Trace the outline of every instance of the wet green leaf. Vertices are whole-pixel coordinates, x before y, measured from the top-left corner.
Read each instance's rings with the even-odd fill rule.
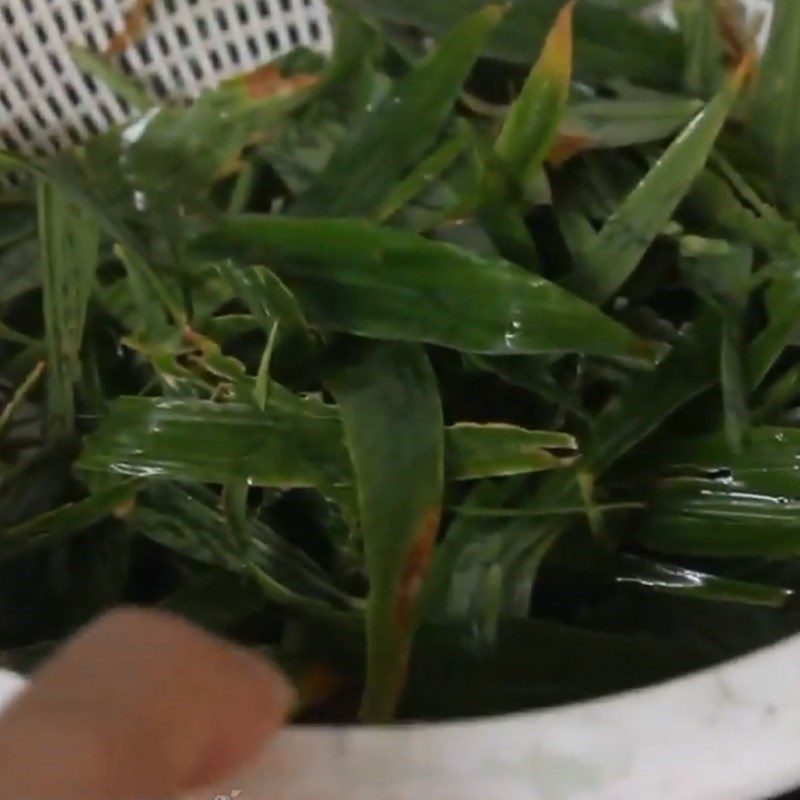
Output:
[[[367,680],[361,708],[362,718],[370,722],[390,720],[402,693],[410,650],[417,621],[417,607],[438,531],[444,484],[444,440],[442,415],[436,379],[423,350],[409,344],[364,344],[355,347],[328,378],[328,384],[341,409],[345,435],[356,478],[360,522],[370,583],[367,616],[368,661]]]
[[[310,405],[301,413],[288,409],[270,395],[270,402],[264,412],[250,406],[228,403],[127,397],[116,400],[100,429],[88,438],[79,463],[83,469],[126,475],[160,477],[222,483],[239,479],[261,486],[331,488],[350,481],[348,454],[342,441],[340,420],[325,414],[316,414]],[[197,437],[198,425],[205,433]]]
[[[312,327],[378,338],[431,342],[473,352],[503,354],[533,352],[571,352],[579,343],[582,352],[637,358],[647,357],[647,346],[596,309],[546,281],[502,260],[481,258],[454,247],[398,231],[383,229],[358,220],[310,220],[249,215],[231,219],[195,243],[195,253],[210,258],[229,258],[240,263],[269,263],[298,299]],[[587,329],[593,330],[590,339],[584,335]]]
[[[727,557],[790,558],[800,553],[800,525],[800,500],[771,494],[746,491],[720,481],[699,479],[674,482],[663,489],[654,500],[651,513],[635,534],[637,542],[646,548],[662,552]]]
[[[583,261],[569,281],[581,294],[601,303],[609,299],[633,273],[653,240],[662,230],[704,166],[716,139],[752,67],[749,59],[741,65],[711,102],[687,126],[604,225],[583,256]]]
[[[449,115],[465,80],[487,36],[502,14],[501,6],[491,5],[460,22],[439,44],[434,52],[390,89],[385,98],[373,108],[369,109],[355,130],[339,145],[318,180],[312,183],[293,207],[292,212],[299,215],[357,216],[374,214],[386,200],[396,184],[427,152]]]
[[[712,95],[724,79],[723,42],[717,17],[717,3],[704,0],[676,0],[673,5],[679,28],[683,37],[687,53],[685,72],[685,82],[687,90],[693,94],[706,97]]]
[[[791,0],[775,0],[773,18],[768,41],[757,75],[750,110],[750,124],[765,155],[770,161],[773,172],[775,195],[788,206],[794,217],[800,209],[800,195],[797,188],[800,182],[796,153],[800,144],[800,93],[797,82],[800,75],[800,7]]]
[[[746,446],[738,451],[732,448],[723,432],[718,431],[701,436],[685,437],[679,441],[659,441],[657,452],[648,454],[650,469],[664,475],[673,474],[711,478],[716,477],[741,490],[789,497],[800,494],[800,460],[797,455],[800,444],[800,429],[760,426],[752,429]]]
[[[549,453],[549,449],[573,451],[578,447],[575,439],[567,434],[550,431],[532,431],[509,425],[481,425],[461,422],[447,429],[446,469],[448,477],[456,479],[470,479],[535,472],[568,466],[574,459]]]
[[[395,187],[385,199],[375,214],[375,218],[380,221],[388,220],[417,195],[438,178],[443,171],[464,151],[468,143],[464,133],[460,133],[445,142],[420,162],[418,166],[402,181]]]
[[[656,141],[666,138],[685,125],[703,107],[700,101],[664,95],[643,99],[595,99],[578,102],[568,107],[562,126],[561,133],[575,139],[578,150],[590,148],[617,148]]]
[[[623,76],[633,81],[665,85],[678,82],[682,60],[680,37],[663,26],[646,24],[618,5],[595,0],[580,0],[576,7],[576,70],[580,77],[590,76],[593,80]],[[513,6],[485,48],[485,55],[527,65],[535,60],[557,13],[563,4],[562,0],[518,0]],[[426,0],[346,0],[350,6],[390,22],[417,26],[435,35],[440,35],[469,13],[485,5],[485,0],[453,0],[447,3],[431,3]]]
[[[343,443],[344,430],[336,408],[308,399],[298,398],[273,382],[263,412],[247,405],[190,399],[120,398],[114,403],[104,424],[89,438],[80,463],[86,470],[179,479],[183,477],[223,484],[245,479],[254,485],[279,487],[312,486],[322,489],[348,488],[354,481]],[[577,444],[572,436],[555,431],[533,431],[510,425],[461,423],[446,428],[447,478],[456,481],[561,468],[569,464]],[[203,448],[190,444],[198,425],[206,432]],[[548,450],[565,451],[567,456],[558,456]]]
[[[40,250],[47,359],[47,378],[49,430],[51,436],[57,437],[74,432],[75,416],[74,384],[80,373],[80,354],[88,303],[94,281],[99,239],[99,229],[96,220],[53,185],[41,179],[38,184],[37,203],[39,219]]]
[[[712,602],[729,602],[776,608],[782,607],[792,595],[792,591],[784,588],[761,585],[717,576],[675,565],[634,556],[626,556],[621,559],[614,578],[618,583],[631,584],[685,597]]]
[[[572,69],[572,21],[574,2],[569,2],[559,13],[553,26],[545,41],[541,55],[531,71],[519,95],[509,109],[495,144],[495,149],[509,174],[513,175],[529,196],[536,187],[544,161],[555,139],[567,101]]]
[[[209,491],[187,489],[176,484],[165,483],[149,487],[130,517],[129,524],[133,530],[193,560],[221,568],[246,578],[252,578],[251,566],[262,578],[257,585],[269,601],[314,611],[318,603],[342,609],[357,607],[357,602],[336,587],[322,569],[298,548],[285,541],[263,523],[249,520],[244,531],[246,538],[242,544],[232,537],[224,515],[214,506],[215,496]]]
[[[719,373],[715,370],[721,341],[721,324],[710,314],[695,323],[694,328],[685,334],[655,371],[632,382],[596,421],[591,437],[585,446],[585,464],[593,474],[605,470],[647,436],[657,429],[662,422],[678,409],[716,383]]]

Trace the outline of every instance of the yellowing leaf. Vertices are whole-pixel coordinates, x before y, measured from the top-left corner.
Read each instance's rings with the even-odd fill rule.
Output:
[[[382,723],[392,718],[404,684],[412,640],[416,626],[418,604],[439,524],[444,483],[444,433],[437,381],[423,348],[405,343],[364,343],[355,345],[327,380],[329,387],[340,406],[345,435],[356,478],[359,513],[370,585],[367,607],[367,680],[361,710],[363,720]]]
[[[275,96],[290,95],[297,91],[309,88],[318,83],[320,79],[319,75],[301,73],[296,75],[284,76],[274,64],[266,64],[247,73],[238,76],[224,83],[222,87],[241,88],[250,100],[260,100]]]
[[[567,100],[572,68],[573,42],[572,23],[574,0],[570,0],[559,13],[551,30],[546,39],[539,59],[533,68],[519,96],[511,106],[495,146],[496,152],[506,164],[509,174],[518,176],[522,186],[529,190],[534,188],[544,161],[555,139]]]

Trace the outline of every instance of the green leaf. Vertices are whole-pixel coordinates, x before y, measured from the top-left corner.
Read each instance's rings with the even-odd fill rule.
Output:
[[[716,383],[719,375],[715,367],[720,350],[721,328],[719,321],[709,314],[694,323],[694,327],[681,338],[669,354],[654,372],[637,377],[597,419],[590,438],[585,447],[585,464],[587,469],[596,474],[607,469],[643,439],[657,429],[662,422],[678,409]]]
[[[142,482],[134,479],[117,483],[109,488],[94,493],[85,498],[63,506],[2,530],[0,534],[0,561],[44,546],[53,546],[61,544],[109,515],[124,511],[134,500]]]
[[[354,481],[343,439],[344,433],[337,409],[309,399],[298,398],[273,382],[263,410],[237,403],[221,404],[206,400],[129,397],[116,399],[98,430],[87,438],[79,465],[86,470],[147,477],[184,478],[227,485],[240,479],[255,485],[286,488],[307,486],[335,492],[337,499]],[[572,436],[554,431],[534,431],[503,424],[478,425],[463,423],[446,428],[447,479],[456,481],[561,468],[569,464],[577,443]],[[552,449],[568,451],[570,457],[560,457],[548,452]],[[198,441],[197,429],[203,430],[202,442]]]
[[[576,102],[568,107],[560,133],[577,140],[580,149],[610,149],[657,141],[668,137],[683,126],[701,110],[703,104],[699,101],[666,95],[656,95],[641,99],[595,99]]]
[[[176,328],[185,322],[185,315],[180,300],[174,287],[166,285],[159,276],[137,252],[119,245],[114,250],[127,272],[127,280],[124,285],[125,296],[128,300],[132,299],[135,305],[135,313],[124,315],[123,319],[128,318],[139,320],[137,333],[142,333],[150,342],[162,342],[176,332]],[[106,293],[106,298],[110,299],[110,293]]]
[[[275,273],[268,269],[256,266],[236,267],[228,263],[222,263],[220,270],[237,294],[266,332],[270,333],[277,322],[283,335],[288,335],[294,343],[302,347],[310,354],[316,348],[316,340],[295,297]]]
[[[634,82],[664,85],[676,84],[681,71],[682,57],[680,37],[663,26],[649,25],[627,10],[600,0],[579,0],[575,12],[576,52],[575,67],[577,76],[595,81],[623,76]],[[535,60],[558,12],[563,5],[563,0],[517,0],[485,47],[484,54],[491,57],[528,65]],[[446,3],[432,3],[427,0],[346,0],[349,6],[389,22],[416,26],[433,35],[440,35],[469,13],[485,5],[487,0],[451,0]]]
[[[349,354],[346,362],[330,374],[327,381],[341,409],[345,433],[356,476],[360,520],[370,584],[367,612],[368,659],[367,680],[361,708],[361,717],[369,722],[386,721],[392,717],[404,686],[410,649],[417,622],[417,606],[439,526],[444,480],[444,443],[442,414],[436,380],[424,351],[408,344],[361,344]]]
[[[675,411],[715,384],[718,374],[715,369],[720,345],[720,322],[710,313],[695,324],[653,373],[638,376],[596,420],[576,468],[597,479],[624,455],[657,429]],[[536,521],[522,514],[507,521],[488,522],[476,517],[461,517],[450,527],[437,557],[429,602],[433,610],[452,607],[454,586],[458,585],[462,594],[477,595],[491,565],[498,565],[505,571],[502,609],[507,614],[526,615],[530,604],[530,591],[543,557],[562,533],[568,518],[562,515]],[[525,509],[580,506],[581,500],[576,471],[567,470],[550,473],[533,492],[479,484],[469,502],[477,506],[497,506],[514,501],[514,508]]]
[[[726,431],[733,448],[742,448],[749,423],[748,399],[749,391],[744,340],[745,313],[751,285],[753,253],[751,246],[732,244],[722,241],[703,240],[695,237],[684,237],[681,246],[682,255],[690,262],[685,268],[688,280],[700,296],[718,310],[722,320],[722,336],[720,358],[720,375],[723,397],[723,416]]]
[[[684,475],[710,478],[718,476],[736,488],[779,497],[800,496],[800,477],[798,453],[800,446],[800,429],[778,427],[758,426],[751,430],[746,446],[739,451],[733,449],[723,432],[719,431],[700,436],[683,437],[679,440],[659,440],[655,451],[647,454],[649,468],[665,475]]]
[[[377,221],[384,222],[389,219],[429,186],[461,155],[468,145],[468,141],[464,133],[460,132],[455,136],[448,139],[419,163],[406,178],[395,186],[381,204],[374,216]]]
[[[75,417],[74,383],[81,372],[80,354],[88,303],[94,281],[99,239],[99,229],[96,220],[53,185],[40,178],[37,189],[45,335],[47,351],[47,381],[49,434],[55,438],[74,431]]]
[[[723,432],[662,442],[657,451],[649,456],[652,470],[673,477],[660,486],[653,499],[653,509],[636,534],[637,540],[650,548],[668,552],[720,556],[790,557],[798,552],[797,520],[800,513],[800,477],[797,454],[800,443],[800,431],[789,428],[756,427],[752,429],[744,447],[739,451],[732,449]]]
[[[483,258],[443,243],[433,242],[408,233],[378,227],[359,220],[313,220],[251,215],[233,218],[195,242],[194,251],[201,257],[230,259],[241,264],[269,263],[297,298],[312,327],[377,338],[429,342],[467,351],[499,354],[573,351],[634,358],[648,357],[646,345],[596,309],[545,280],[502,260]]]
[[[574,530],[565,534],[554,548],[547,562],[547,567],[564,573],[563,578],[571,583],[599,581],[603,583],[634,587],[641,598],[654,594],[663,594],[715,604],[726,603],[777,608],[783,607],[794,592],[780,587],[729,578],[676,564],[658,561],[646,556],[610,551],[579,531]]]
[[[724,425],[730,444],[736,449],[741,449],[748,434],[750,412],[748,401],[749,389],[747,377],[745,373],[745,360],[741,322],[727,322],[724,332],[721,345],[720,370],[723,399]]]
[[[545,41],[541,55],[531,71],[519,95],[510,107],[495,144],[495,149],[509,173],[515,177],[529,196],[536,188],[544,161],[555,139],[567,103],[572,67],[572,20],[574,4],[572,0],[561,9],[552,28]]]
[[[216,494],[201,488],[188,489],[173,483],[150,484],[129,520],[130,527],[141,535],[151,539],[195,561],[218,567],[246,578],[253,578],[252,567],[261,579],[256,582],[269,601],[314,612],[324,606],[335,609],[358,608],[358,603],[335,586],[329,576],[300,549],[279,537],[271,528],[255,520],[248,520],[244,533],[245,541],[240,543],[231,534],[225,517],[216,506]]]
[[[319,179],[312,184],[292,208],[293,213],[300,215],[358,216],[375,213],[405,173],[417,164],[433,143],[455,104],[464,82],[487,36],[502,14],[501,6],[491,5],[463,20],[440,42],[435,51],[390,89],[386,97],[366,114],[354,132],[337,148]]]
[[[800,554],[800,500],[739,489],[720,481],[697,479],[673,482],[654,498],[652,510],[635,535],[637,542],[648,549],[664,552],[708,556],[774,558],[791,558]]]
[[[79,462],[82,469],[145,477],[162,477],[221,483],[242,480],[255,485],[279,487],[317,487],[324,491],[350,482],[349,459],[342,440],[341,425],[337,417],[316,413],[310,403],[301,414],[294,408],[287,408],[270,393],[268,406],[262,412],[251,406],[200,401],[126,397],[115,400],[98,431],[88,437]]]
[[[792,0],[775,0],[769,39],[759,67],[750,110],[750,126],[758,138],[761,148],[771,167],[775,193],[795,217],[800,209],[800,169],[796,155],[800,146],[800,29],[800,6]]]
[[[578,447],[575,439],[568,434],[551,431],[535,431],[523,429],[516,426],[499,424],[482,425],[469,423],[460,423],[448,428],[446,432],[446,471],[449,479],[460,480],[535,472],[568,466],[575,459],[560,457],[551,453],[547,449],[573,451]]]
[[[766,304],[769,319],[766,326],[753,341],[748,351],[748,365],[753,386],[761,383],[784,349],[791,341],[800,326],[800,261],[793,260],[792,264],[794,268],[788,273],[777,276],[773,281],[767,296]]]
[[[717,16],[718,0],[675,0],[673,5],[679,28],[683,36],[687,53],[685,72],[685,82],[687,90],[692,94],[705,97],[712,95],[718,88],[724,78],[723,59],[723,44]]]
[[[716,139],[752,67],[748,59],[740,66],[713,100],[688,125],[607,221],[583,255],[583,263],[576,268],[569,282],[583,295],[602,304],[613,296],[634,271],[652,242],[665,226],[703,168]]]
[[[637,585],[680,596],[710,602],[729,602],[774,608],[781,608],[794,593],[787,589],[726,578],[671,564],[653,561],[635,556],[622,556],[615,578],[618,583]]]

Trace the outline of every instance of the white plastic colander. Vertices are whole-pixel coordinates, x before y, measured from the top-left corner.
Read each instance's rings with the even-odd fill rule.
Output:
[[[147,20],[141,36],[116,56],[120,68],[139,77],[158,98],[192,98],[228,77],[255,68],[301,44],[325,51],[331,48],[331,34],[324,0],[155,0],[149,3],[142,0],[0,0],[0,147],[21,153],[42,155],[67,148],[128,117],[130,108],[102,83],[81,71],[73,61],[68,46],[77,45],[103,53],[116,34],[126,29],[125,14],[141,9]]]

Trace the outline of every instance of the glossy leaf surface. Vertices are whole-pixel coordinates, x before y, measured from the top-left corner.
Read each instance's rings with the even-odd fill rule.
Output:
[[[435,343],[468,351],[486,353],[569,352],[580,343],[581,351],[636,358],[647,357],[647,346],[593,307],[547,281],[499,259],[485,259],[458,248],[353,220],[306,220],[259,216],[245,216],[229,220],[194,244],[195,253],[211,258],[228,258],[241,263],[269,263],[295,295],[312,326],[370,337]],[[594,333],[590,340],[582,333],[588,325]]]

